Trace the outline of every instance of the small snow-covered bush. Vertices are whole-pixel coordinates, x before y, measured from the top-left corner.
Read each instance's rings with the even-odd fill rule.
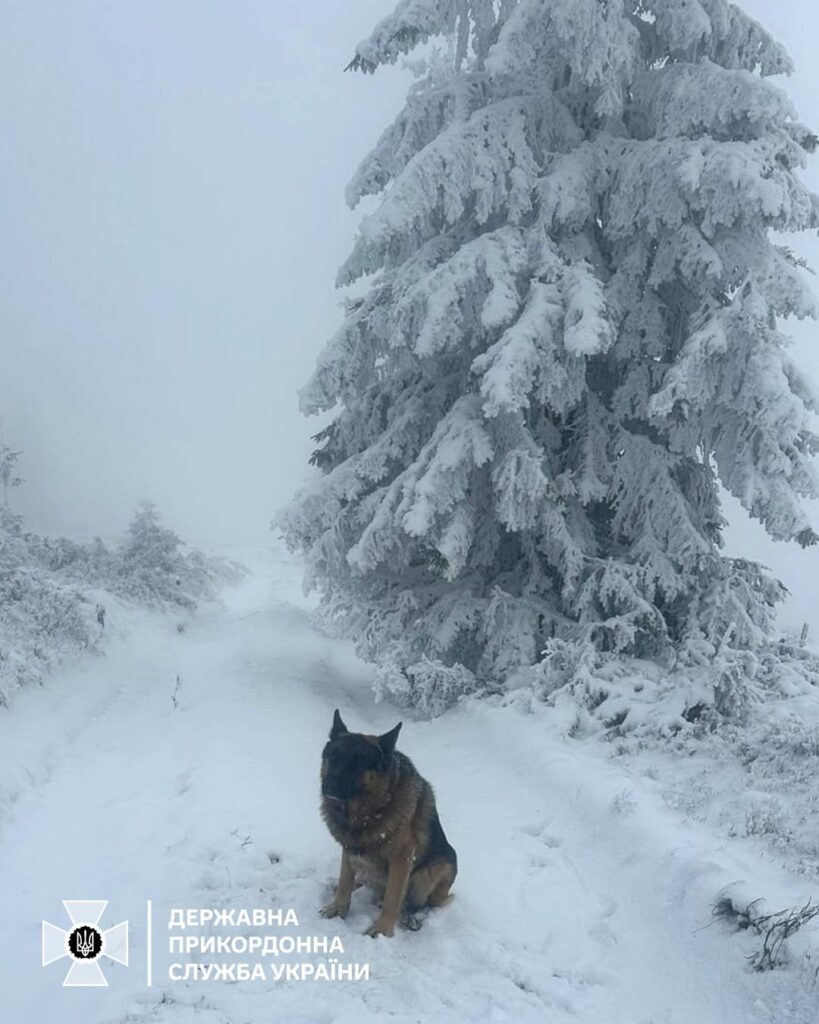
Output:
[[[534,696],[551,704],[575,704],[580,714],[578,729],[644,735],[669,735],[685,730],[705,731],[748,722],[754,711],[767,702],[776,702],[800,696],[819,696],[819,656],[782,642],[763,644],[754,652],[729,648],[712,653],[708,659],[683,650],[674,660],[665,664],[602,652],[591,646],[553,639],[547,644],[540,662],[532,669],[529,682]]]
[[[55,663],[81,651],[96,649],[97,635],[93,628],[92,608],[77,588],[62,583],[51,575],[35,569],[22,567],[12,568],[0,567],[0,705],[6,705],[15,688],[41,682],[44,675]]]
[[[419,661],[403,668],[393,663],[380,666],[375,675],[376,700],[388,697],[400,705],[413,708],[426,716],[435,717],[443,713],[462,696],[476,691],[478,685],[473,673],[461,665],[447,665],[424,657]]]

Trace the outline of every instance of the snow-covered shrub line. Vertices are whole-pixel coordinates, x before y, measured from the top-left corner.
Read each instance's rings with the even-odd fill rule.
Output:
[[[98,652],[105,622],[104,597],[162,610],[173,608],[193,611],[199,601],[214,598],[220,586],[240,580],[245,570],[236,563],[186,548],[174,532],[162,526],[154,507],[146,502],[140,507],[129,526],[127,538],[120,546],[108,547],[99,539],[85,545],[63,538],[47,538],[24,530],[21,517],[0,506],[0,705],[6,705],[19,686],[41,683],[51,666],[80,654]]]

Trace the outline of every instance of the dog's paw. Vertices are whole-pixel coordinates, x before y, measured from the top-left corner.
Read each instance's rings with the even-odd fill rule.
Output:
[[[393,936],[394,932],[394,923],[384,919],[383,917],[379,917],[366,931],[364,934],[371,937],[375,937],[382,935],[389,937]]]
[[[320,915],[325,918],[339,917],[344,918],[347,916],[349,909],[349,905],[341,905],[334,900],[320,909]]]

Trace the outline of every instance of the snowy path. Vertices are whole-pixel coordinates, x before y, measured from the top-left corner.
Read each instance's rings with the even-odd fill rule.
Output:
[[[464,707],[432,723],[412,723],[387,705],[373,705],[366,675],[345,646],[315,635],[295,597],[291,570],[269,558],[249,581],[226,597],[226,608],[203,615],[180,636],[171,621],[141,620],[128,641],[115,646],[107,658],[59,675],[0,719],[0,877],[2,881],[0,1000],[2,1024],[154,1024],[306,1024],[310,1022],[587,1022],[591,1024],[816,1024],[819,998],[792,974],[752,975],[744,965],[744,942],[709,921],[710,902],[726,882],[748,880],[791,895],[771,866],[747,859],[672,819],[646,785],[619,775],[593,747],[563,739],[545,712],[526,715],[507,707]],[[431,917],[420,931],[375,941],[360,935],[374,913],[364,893],[356,893],[348,920],[324,922],[318,915],[338,854],[317,813],[318,756],[336,705],[351,727],[382,730],[405,718],[401,746],[436,786],[442,821],[461,859],[454,904]],[[300,920],[296,935],[340,935],[345,948],[341,962],[370,963],[369,982],[168,982],[167,923],[171,907],[294,908]],[[66,961],[40,968],[40,918],[64,925],[61,899],[110,899],[103,925],[131,922],[131,967],[106,966],[108,989],[62,989]],[[145,900],[154,907],[154,987],[146,988]],[[178,709],[171,704],[178,674]]]

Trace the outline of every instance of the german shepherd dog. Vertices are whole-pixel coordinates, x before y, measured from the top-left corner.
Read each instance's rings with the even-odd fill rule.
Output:
[[[381,736],[349,732],[336,709],[321,764],[321,813],[331,833],[342,847],[340,872],[334,899],[320,911],[323,917],[347,916],[353,890],[363,883],[372,889],[381,902],[381,912],[365,934],[392,936],[399,919],[407,928],[419,927],[415,914],[423,908],[441,906],[450,900],[449,891],[457,872],[457,855],[447,840],[439,820],[432,787],[418,772],[409,757],[394,749],[402,723]]]

